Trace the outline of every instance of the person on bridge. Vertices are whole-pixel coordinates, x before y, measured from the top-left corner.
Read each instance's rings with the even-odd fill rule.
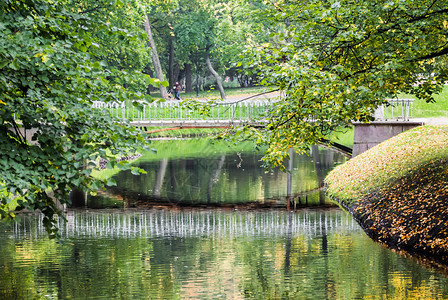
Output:
[[[180,96],[181,86],[177,81],[174,88],[175,92],[175,98],[176,100],[180,100]]]

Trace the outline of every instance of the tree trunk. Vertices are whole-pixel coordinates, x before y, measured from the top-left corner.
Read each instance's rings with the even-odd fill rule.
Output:
[[[161,195],[161,191],[163,184],[166,171],[168,163],[168,159],[165,158],[160,161],[159,171],[157,173],[156,181],[153,193],[153,196],[158,197],[162,196]]]
[[[156,74],[157,79],[161,80],[159,81],[164,81],[164,79],[163,74],[156,47],[152,34],[148,17],[147,14],[144,23],[144,27],[148,37],[149,43],[150,49],[151,47],[151,52],[154,68],[154,70]],[[167,99],[168,99],[168,96],[166,88],[163,85],[159,84],[160,93],[162,98]]]
[[[220,161],[219,161],[217,169],[214,176],[213,177],[209,177],[209,181],[207,191],[207,203],[209,204],[211,201],[211,192],[213,184],[216,183],[221,173],[225,160],[225,155],[222,155]]]
[[[206,63],[209,69],[209,70],[215,78],[217,82],[218,87],[221,95],[222,100],[226,100],[226,98],[223,86],[222,85],[221,79],[218,73],[214,70],[210,60],[209,54],[209,50],[207,49],[205,53],[205,57]]]
[[[169,87],[173,89],[175,81],[174,76],[174,47],[173,38],[171,37],[169,41]]]
[[[184,68],[185,66],[185,81],[186,93],[190,93],[193,92],[192,83],[192,65],[188,63],[185,63]]]
[[[174,67],[173,74],[174,82],[178,82],[180,83],[181,78],[180,78],[179,74],[180,76],[180,66],[177,62]]]

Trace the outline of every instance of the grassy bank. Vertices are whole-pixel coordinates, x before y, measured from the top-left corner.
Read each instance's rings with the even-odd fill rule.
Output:
[[[442,126],[422,126],[403,133],[390,139],[354,158],[330,172],[325,180],[329,196],[337,201],[356,218],[368,235],[377,241],[392,248],[431,258],[436,261],[448,265],[448,179],[448,127]]]
[[[236,144],[234,143],[222,140],[216,140],[208,138],[201,138],[203,139],[179,140],[161,140],[151,141],[150,145],[153,150],[142,154],[138,161],[156,161],[165,158],[172,159],[194,157],[208,157],[218,155],[224,152],[253,152],[262,153],[260,150],[255,149],[255,144],[252,142],[241,142]]]
[[[337,198],[350,204],[351,201],[364,197],[386,185],[419,170],[420,167],[432,161],[443,160],[448,157],[448,127],[438,126],[422,126],[405,132],[386,141],[366,152],[365,152],[332,171],[326,179],[328,186],[328,194],[333,197]]]

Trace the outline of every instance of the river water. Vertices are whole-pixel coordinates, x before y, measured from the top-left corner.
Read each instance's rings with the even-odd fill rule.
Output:
[[[191,153],[186,157],[177,157],[168,151],[143,157],[140,164],[149,174],[138,177],[122,173],[116,175],[117,186],[91,201],[87,208],[69,209],[66,222],[60,220],[61,241],[48,240],[39,215],[23,216],[21,223],[1,227],[0,238],[0,299],[444,299],[448,298],[448,280],[444,275],[397,254],[371,241],[347,213],[334,206],[318,190],[321,178],[336,165],[344,161],[343,157],[321,149],[308,156],[295,156],[290,165],[291,174],[260,171],[258,159],[259,154],[241,150],[235,151],[219,146],[205,157],[196,157]],[[296,207],[287,204],[287,194],[296,200]],[[240,189],[241,197],[234,191],[229,189]]]

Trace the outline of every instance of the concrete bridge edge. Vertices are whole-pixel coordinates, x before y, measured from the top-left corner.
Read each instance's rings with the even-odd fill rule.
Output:
[[[361,123],[353,123],[354,127],[353,157],[354,157],[366,151],[384,141],[403,132],[419,126],[424,125],[424,122],[418,121],[385,121],[383,122]]]

